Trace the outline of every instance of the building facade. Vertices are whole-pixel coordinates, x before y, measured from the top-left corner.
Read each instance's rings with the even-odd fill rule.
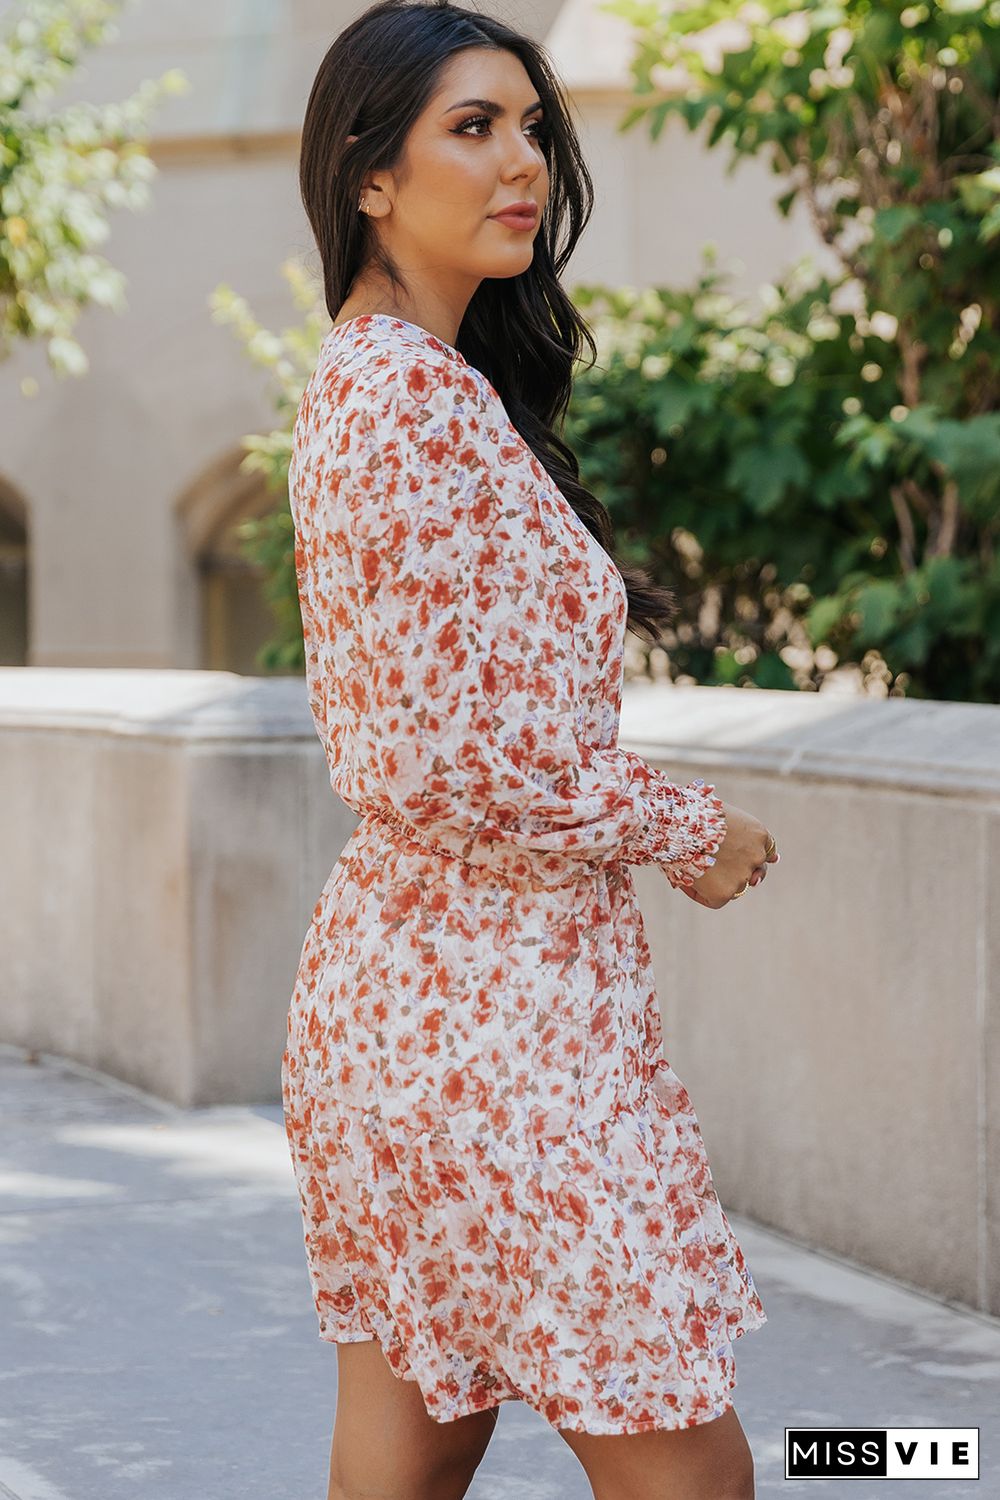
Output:
[[[193,87],[158,106],[149,149],[158,169],[147,211],[112,210],[104,253],[127,277],[127,313],[88,307],[76,329],[91,364],[84,378],[58,380],[48,366],[42,345],[20,345],[0,368],[0,665],[200,667],[253,673],[257,650],[273,629],[259,579],[236,543],[234,526],[276,504],[260,478],[240,471],[243,436],[274,426],[273,396],[266,373],[250,363],[232,329],[212,321],[208,298],[221,282],[245,296],[261,324],[276,331],[300,321],[279,267],[291,256],[319,279],[318,259],[297,191],[298,132],[312,80],[327,46],[359,8],[309,0],[236,0],[224,6],[175,0],[163,7],[147,0],[123,11],[116,38],[90,53],[52,107],[77,98],[102,103],[126,98],[143,79],[180,67]],[[617,127],[630,105],[629,28],[588,0],[545,0],[493,12],[544,42],[569,95],[595,188],[595,212],[564,282],[685,286],[694,279],[705,243],[713,241],[735,289],[749,293],[807,251],[823,256],[804,216],[782,221],[773,205],[780,183],[755,161],[726,176],[724,148],[711,153],[673,119],[655,144],[641,124],[622,135]],[[39,394],[25,397],[20,382],[31,375]]]

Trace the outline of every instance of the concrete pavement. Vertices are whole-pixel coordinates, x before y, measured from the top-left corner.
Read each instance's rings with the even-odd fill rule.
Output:
[[[323,1500],[335,1399],[336,1353],[318,1339],[308,1290],[298,1204],[278,1105],[181,1110],[76,1064],[0,1046],[0,1500]],[[936,1500],[940,1496],[1000,1500],[1000,1322],[949,1307],[730,1214],[768,1312],[769,1323],[737,1342],[737,1408],[755,1455],[759,1498],[808,1494],[864,1500]],[[783,1479],[784,1426],[980,1426],[980,1481],[787,1481]],[[469,1500],[590,1500],[590,1488],[576,1458],[537,1412],[507,1402]]]

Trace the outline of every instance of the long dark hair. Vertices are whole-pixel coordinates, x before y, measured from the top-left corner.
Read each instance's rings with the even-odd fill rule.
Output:
[[[571,397],[574,366],[586,342],[592,366],[598,353],[590,331],[557,279],[576,246],[592,211],[593,187],[564,98],[543,47],[497,20],[441,0],[379,0],[343,30],[325,53],[310,93],[302,126],[299,191],[321,255],[326,307],[334,321],[360,271],[373,264],[398,291],[406,287],[366,215],[357,211],[362,183],[370,171],[394,169],[403,156],[408,133],[434,91],[441,68],[453,54],[470,47],[508,50],[520,59],[546,111],[542,142],[549,173],[549,192],[529,269],[511,278],[484,278],[469,301],[457,338],[458,351],[493,384],[514,426],[574,511],[619,568],[628,596],[628,628],[655,644],[678,611],[675,593],[654,583],[645,571],[620,563],[613,553],[614,528],[607,510],[580,481],[577,457],[553,429],[562,422]]]

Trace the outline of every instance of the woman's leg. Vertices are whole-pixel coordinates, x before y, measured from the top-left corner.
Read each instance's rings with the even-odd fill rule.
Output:
[[[751,1449],[733,1406],[721,1416],[712,1421],[680,1430],[604,1436],[560,1429],[560,1434],[583,1464],[596,1500],[754,1500],[754,1473]]]
[[[377,1340],[338,1344],[338,1396],[331,1452],[328,1500],[462,1500],[492,1435],[499,1412],[499,1407],[444,1423],[436,1422],[428,1415],[418,1385],[395,1376]]]

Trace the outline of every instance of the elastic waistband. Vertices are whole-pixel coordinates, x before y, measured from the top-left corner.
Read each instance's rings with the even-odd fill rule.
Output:
[[[364,809],[362,816],[379,820],[399,830],[412,840],[435,853],[457,857],[447,850],[433,844],[400,814],[393,808],[370,805]]]
[[[553,878],[537,878],[530,868],[530,858],[524,854],[525,869],[514,876],[509,869],[491,867],[482,863],[470,864],[461,853],[434,842],[408,822],[395,808],[369,804],[361,812],[362,819],[369,819],[381,822],[396,829],[409,839],[436,856],[463,864],[491,883],[518,890],[528,890],[536,893],[574,888],[594,878],[596,872],[568,861],[562,878],[555,878],[556,871],[549,872]]]

